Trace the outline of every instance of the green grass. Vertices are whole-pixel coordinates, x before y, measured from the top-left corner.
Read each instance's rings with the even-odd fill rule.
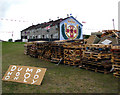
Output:
[[[31,56],[24,55],[24,43],[17,43],[3,42],[2,45],[2,77],[3,77],[9,66],[12,65],[30,66],[47,68],[47,70],[45,76],[43,80],[42,85],[36,86],[38,85],[32,85],[14,82],[12,82],[2,81],[2,89],[3,93],[118,93],[118,79],[112,76],[114,75],[110,74],[106,74],[98,73],[82,69],[75,67],[63,65],[61,64],[58,66],[53,63],[42,60],[35,58],[29,57]]]

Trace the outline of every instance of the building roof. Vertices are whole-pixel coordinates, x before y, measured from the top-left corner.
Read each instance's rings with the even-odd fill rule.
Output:
[[[35,28],[34,29],[40,28],[44,28],[50,25],[51,26],[57,25],[58,24],[62,21],[68,18],[70,17],[68,17],[63,19],[61,18],[59,19],[54,21],[52,20],[48,22],[46,22],[39,24],[30,26],[27,28],[21,31],[21,32],[27,30]]]
[[[81,23],[72,16],[70,17],[72,18],[82,26],[83,26]]]
[[[52,20],[48,22],[46,22],[39,24],[30,26],[27,28],[21,31],[21,32],[24,31],[32,29],[43,28],[44,28],[50,25],[50,27],[56,25],[60,24],[61,21],[62,23],[62,21],[67,19],[71,17],[67,17],[68,18],[63,18],[65,19],[61,18],[54,21]],[[83,25],[76,20],[73,16],[70,16],[75,20],[79,23],[79,24],[83,26]]]

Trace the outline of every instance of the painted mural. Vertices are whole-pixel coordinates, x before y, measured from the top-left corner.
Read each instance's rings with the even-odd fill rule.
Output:
[[[81,32],[82,28],[81,29],[82,25],[74,19],[72,18],[68,18],[70,19],[67,19],[60,24],[61,29],[59,30],[61,31],[60,34],[60,40],[64,40],[68,39],[72,40],[77,39],[82,39],[82,30]]]

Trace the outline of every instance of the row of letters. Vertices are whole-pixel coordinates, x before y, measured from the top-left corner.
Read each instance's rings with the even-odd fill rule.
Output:
[[[17,68],[17,66],[12,66],[11,70],[8,72],[6,78],[5,76],[5,80],[9,80],[14,71],[17,69],[17,72],[16,73],[14,78],[12,78],[16,81],[19,79],[21,72],[23,69],[24,68],[20,67]],[[33,69],[27,68],[25,73],[24,74],[23,82],[25,82],[25,84],[30,77],[31,77],[31,73],[33,72]],[[32,84],[36,83],[38,78],[39,78],[39,74],[37,74],[41,72],[41,69],[37,69],[35,74],[32,80],[31,84]]]

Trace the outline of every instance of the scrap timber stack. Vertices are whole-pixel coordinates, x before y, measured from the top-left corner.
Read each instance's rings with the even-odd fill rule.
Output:
[[[32,57],[37,58],[38,56],[36,44],[37,43],[33,42],[31,47],[30,48],[30,52],[29,50],[30,54],[28,54]]]
[[[69,65],[77,65],[81,62],[82,56],[82,48],[84,41],[82,40],[75,40],[69,41],[71,40],[67,40],[65,41],[55,41],[51,42],[45,41],[36,41],[31,43],[33,44],[30,44],[31,42],[26,43],[25,46],[28,46],[29,43],[30,45],[29,49],[26,49],[26,52],[29,52],[28,56],[29,54],[32,58],[33,57],[46,60],[57,63],[59,62]]]
[[[99,45],[100,44],[106,41],[106,40],[109,41],[109,44],[114,44],[112,45],[116,44],[120,44],[120,31],[116,30],[105,30],[101,31],[104,33],[101,35],[101,40],[99,41]]]
[[[24,53],[24,54],[29,55],[32,57],[41,59],[49,61],[53,63],[53,62],[58,64],[63,63],[64,65],[77,66],[84,69],[89,70],[91,70],[97,72],[101,72],[105,74],[109,73],[113,71],[113,75],[120,78],[120,31],[114,30],[104,30],[102,34],[94,37],[99,37],[99,41],[98,40],[90,43],[86,42],[90,39],[84,40],[70,40],[52,41],[39,41],[29,42],[24,45],[25,48]]]
[[[41,59],[49,60],[51,56],[51,52],[50,43],[46,41],[37,41],[36,44],[37,50],[38,58]]]
[[[68,44],[64,44],[63,48],[64,46],[64,64],[78,66],[76,65],[80,65],[82,60],[82,53],[83,45],[84,41],[83,40],[76,42],[75,42]]]
[[[112,54],[112,58],[111,61],[113,64],[113,75],[116,77],[120,77],[120,45],[113,45],[111,50]]]
[[[75,65],[73,66],[79,65],[80,62],[82,57],[82,50],[81,49],[83,48],[81,48],[84,41],[82,40],[75,40],[71,41],[67,40],[69,41],[65,40],[67,41],[57,41],[51,42],[51,62],[59,63],[59,62],[63,63],[67,65]]]
[[[25,55],[29,55],[30,54],[30,50],[32,45],[32,42],[30,42],[25,44],[24,45],[24,49],[25,47],[24,53]]]
[[[111,60],[111,55],[110,48],[111,50],[111,45],[94,44],[86,44],[85,47],[85,51],[83,52],[83,56],[82,65],[80,67],[87,69],[92,70],[96,72],[104,72],[105,74],[110,72],[111,68],[112,68],[112,64],[110,58]]]
[[[63,47],[64,41],[53,41],[55,42],[51,42],[51,62],[57,63],[62,61],[63,59]]]

